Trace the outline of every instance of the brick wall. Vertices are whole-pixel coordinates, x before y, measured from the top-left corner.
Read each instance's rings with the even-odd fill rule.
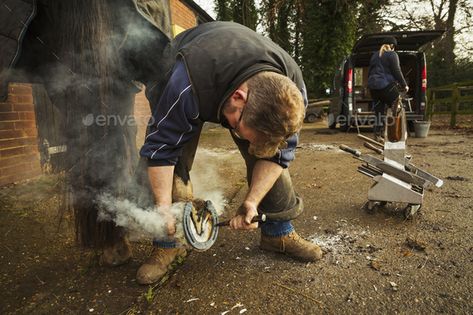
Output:
[[[30,84],[10,83],[8,90],[8,97],[6,101],[0,104],[0,186],[28,179],[37,176],[41,174],[40,159],[37,142],[37,131],[32,93],[32,88]]]
[[[178,28],[186,29],[191,28],[197,25],[197,18],[195,13],[180,0],[170,0],[171,12],[171,23],[174,29],[176,28],[173,26],[178,26]],[[172,34],[175,36],[176,34]]]
[[[134,114],[135,120],[137,124],[137,131],[136,144],[138,149],[140,149],[144,142],[145,135],[148,122],[151,116],[149,103],[146,97],[144,91],[144,87],[143,90],[135,96],[134,110]]]

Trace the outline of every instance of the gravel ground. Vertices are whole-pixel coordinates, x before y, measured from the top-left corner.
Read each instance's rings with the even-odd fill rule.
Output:
[[[473,237],[471,231],[473,220],[473,134],[470,129],[451,130],[437,125],[425,139],[409,138],[408,149],[414,164],[445,180],[442,188],[431,187],[425,191],[423,208],[409,220],[404,219],[402,204],[394,204],[370,214],[362,208],[373,180],[357,172],[358,161],[337,148],[341,143],[366,151],[354,132],[342,133],[324,128],[323,122],[305,125],[301,134],[301,144],[291,170],[294,186],[304,200],[305,212],[294,222],[297,232],[324,248],[325,257],[317,263],[300,263],[282,255],[264,252],[258,248],[259,231],[243,232],[221,228],[216,244],[206,252],[193,252],[160,283],[152,287],[140,286],[134,280],[136,270],[152,248],[144,241],[134,243],[134,257],[127,265],[109,269],[98,266],[98,252],[80,250],[75,244],[69,217],[65,216],[59,228],[57,216],[60,194],[60,176],[44,176],[36,180],[0,189],[0,314],[49,313],[117,314],[158,313],[169,314],[239,314],[390,313],[415,314],[438,313],[471,314],[473,310]],[[219,128],[208,128],[203,134],[193,173],[198,194],[204,197],[210,192],[220,192],[227,201],[224,216],[229,217],[243,199],[246,192],[243,162],[227,133]],[[364,129],[364,134],[370,136],[370,129]]]

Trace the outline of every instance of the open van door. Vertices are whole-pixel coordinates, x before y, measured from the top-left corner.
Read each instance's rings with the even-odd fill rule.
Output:
[[[357,41],[352,50],[352,53],[372,52],[378,50],[381,45],[383,40],[388,36],[395,37],[397,41],[396,50],[399,51],[418,51],[427,44],[439,38],[444,34],[445,30],[435,30],[431,31],[420,31],[398,32],[388,32],[364,35]]]
[[[354,122],[355,116],[364,118],[360,124],[371,123],[374,119],[374,114],[371,109],[372,100],[367,85],[369,62],[372,54],[379,49],[386,37],[391,36],[396,38],[397,42],[396,50],[398,53],[403,71],[409,68],[404,74],[409,85],[409,110],[406,115],[408,122],[415,120],[423,119],[425,113],[426,103],[427,73],[425,55],[423,51],[424,46],[440,37],[446,32],[443,30],[427,31],[387,32],[363,35],[355,44],[350,55],[344,59],[335,76],[334,81],[339,84],[340,88],[334,90],[338,92],[330,107],[328,126],[335,129],[337,122],[341,130],[348,130]]]

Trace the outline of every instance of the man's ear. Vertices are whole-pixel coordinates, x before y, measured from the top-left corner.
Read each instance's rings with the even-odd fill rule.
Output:
[[[246,92],[241,89],[238,89],[234,91],[231,97],[232,97],[233,100],[241,100],[245,101],[246,99]]]

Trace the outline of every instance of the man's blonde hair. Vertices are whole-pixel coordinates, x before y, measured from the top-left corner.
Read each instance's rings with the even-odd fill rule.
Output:
[[[244,111],[242,118],[246,125],[259,133],[261,141],[250,145],[249,153],[261,158],[265,158],[274,156],[279,148],[285,147],[287,138],[296,133],[301,129],[305,113],[304,101],[301,92],[294,83],[286,76],[273,72],[260,72],[255,75],[246,81],[248,88],[248,96]]]

